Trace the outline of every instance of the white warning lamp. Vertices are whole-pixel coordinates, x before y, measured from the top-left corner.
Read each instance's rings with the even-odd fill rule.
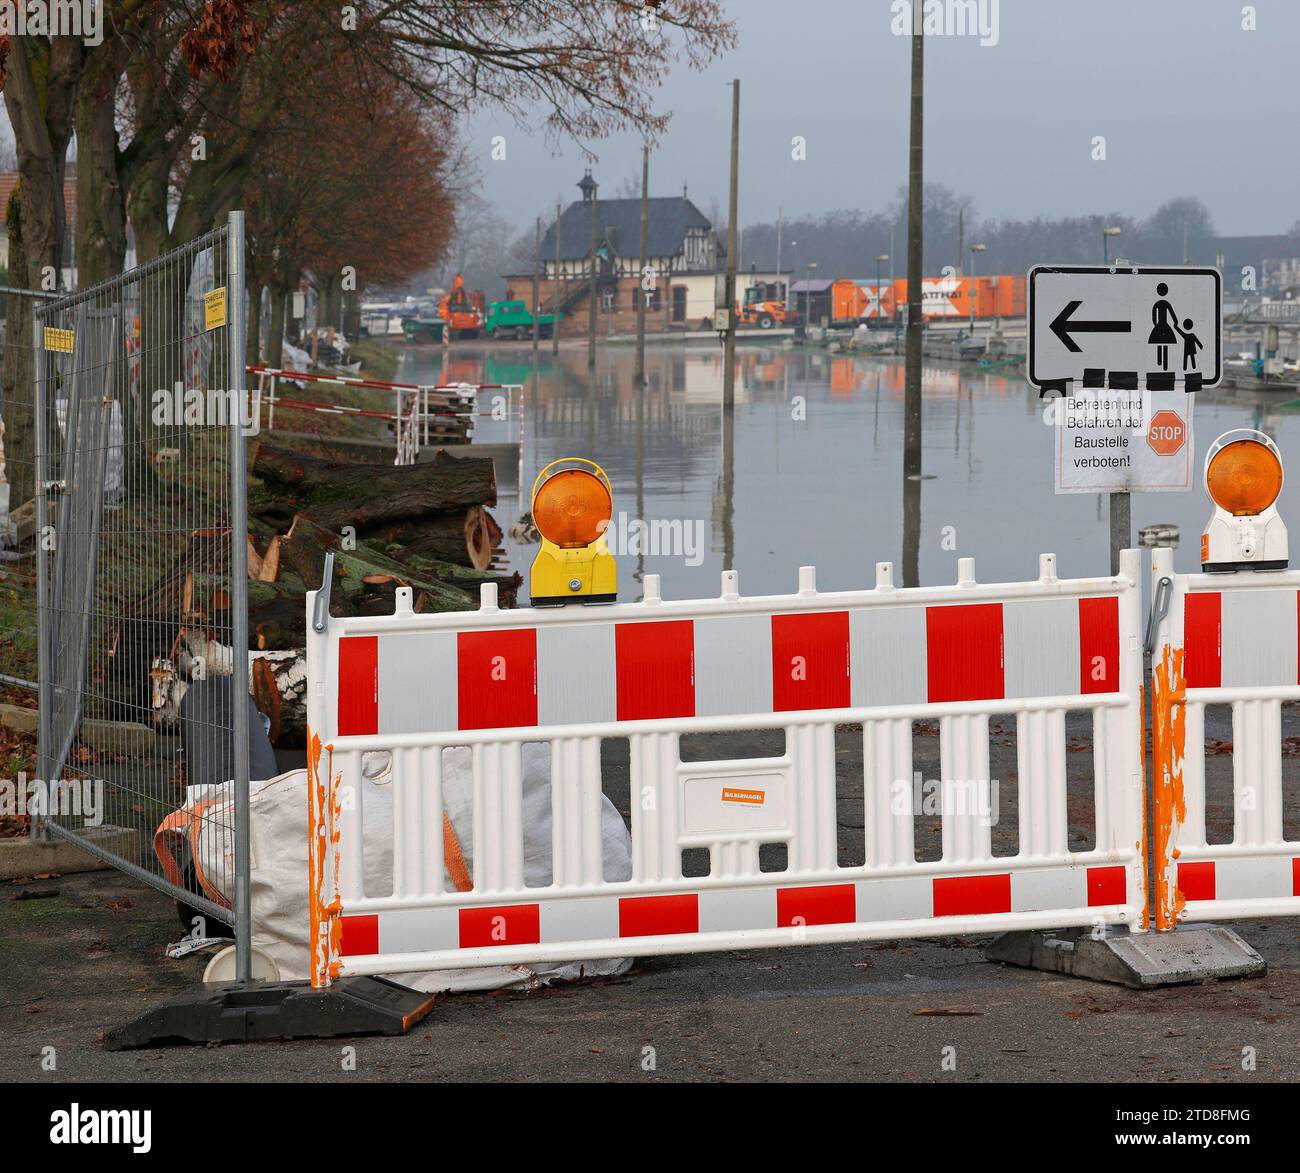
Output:
[[[1288,566],[1288,544],[1286,528],[1275,506],[1285,479],[1278,445],[1263,432],[1241,427],[1222,434],[1211,445],[1206,457],[1204,474],[1206,491],[1215,507],[1201,538],[1201,563],[1204,572],[1231,572],[1241,570],[1282,570]]]

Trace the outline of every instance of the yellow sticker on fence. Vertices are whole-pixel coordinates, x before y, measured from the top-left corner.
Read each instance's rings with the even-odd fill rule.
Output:
[[[45,327],[43,334],[44,350],[65,353],[72,353],[74,348],[74,330]]]
[[[204,325],[205,331],[214,329],[225,325],[227,321],[226,296],[226,287],[220,287],[204,295]]]

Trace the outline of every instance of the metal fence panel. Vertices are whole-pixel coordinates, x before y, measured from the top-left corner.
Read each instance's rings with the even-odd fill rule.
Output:
[[[233,213],[228,224],[131,271],[36,309],[34,327],[37,428],[37,499],[41,714],[39,761],[46,805],[32,832],[61,836],[184,902],[204,918],[235,927],[240,944],[247,944],[248,657],[242,213]],[[198,926],[214,936],[224,931],[207,921]]]

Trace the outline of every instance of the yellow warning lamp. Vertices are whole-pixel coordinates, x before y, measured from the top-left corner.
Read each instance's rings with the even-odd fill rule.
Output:
[[[1205,490],[1216,508],[1201,537],[1201,568],[1207,572],[1229,572],[1241,570],[1279,570],[1288,567],[1288,533],[1275,505],[1284,484],[1284,473],[1279,448],[1271,438],[1255,429],[1240,428],[1224,433],[1212,443],[1205,459]]]
[[[612,490],[609,478],[600,466],[583,458],[566,458],[549,463],[537,476],[532,491],[532,519],[541,537],[541,547],[534,560],[530,576],[530,599],[533,606],[554,606],[572,602],[591,603],[615,602],[617,594],[616,562],[606,543],[605,530],[612,516]]]

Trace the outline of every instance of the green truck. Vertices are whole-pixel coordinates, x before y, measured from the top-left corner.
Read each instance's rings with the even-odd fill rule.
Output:
[[[493,301],[487,308],[485,327],[487,335],[494,340],[517,338],[522,339],[531,338],[533,330],[533,319],[524,300]],[[550,338],[557,322],[562,320],[563,314],[542,313],[537,316],[539,335],[543,338]]]

